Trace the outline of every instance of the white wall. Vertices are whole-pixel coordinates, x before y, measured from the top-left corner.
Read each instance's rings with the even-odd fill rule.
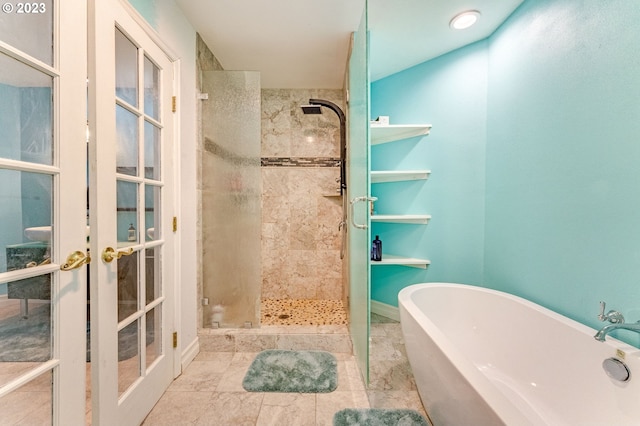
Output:
[[[176,190],[179,245],[180,256],[177,265],[177,292],[176,307],[180,315],[179,346],[183,366],[189,363],[198,351],[197,336],[197,257],[196,247],[197,233],[197,164],[196,160],[197,144],[196,81],[196,32],[173,0],[130,0],[132,4],[138,10],[160,35],[161,39],[180,60],[180,73],[177,85],[179,124],[179,139],[177,143],[179,150],[175,164],[176,170],[179,174],[179,186]]]

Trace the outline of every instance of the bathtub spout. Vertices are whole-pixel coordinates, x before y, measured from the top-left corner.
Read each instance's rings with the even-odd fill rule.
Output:
[[[603,327],[594,335],[595,339],[602,342],[605,340],[605,336],[611,332],[617,329],[621,329],[633,331],[640,333],[640,320],[635,323],[620,323],[610,324]]]

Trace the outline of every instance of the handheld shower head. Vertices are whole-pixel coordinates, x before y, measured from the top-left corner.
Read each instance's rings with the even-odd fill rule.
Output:
[[[322,110],[320,105],[302,105],[301,107],[305,115],[310,114],[322,114]]]

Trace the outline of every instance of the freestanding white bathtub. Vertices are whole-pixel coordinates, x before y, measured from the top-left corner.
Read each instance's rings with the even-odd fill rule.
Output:
[[[629,426],[640,425],[640,350],[607,336],[605,342],[598,342],[593,337],[595,330],[521,298],[505,293],[462,284],[426,283],[408,286],[399,292],[400,318],[409,360],[423,404],[435,426],[498,425],[569,425],[573,426],[606,425]],[[623,358],[632,374],[628,382],[618,382],[608,377],[602,367],[603,360],[612,357]],[[599,306],[585,307],[597,313]]]

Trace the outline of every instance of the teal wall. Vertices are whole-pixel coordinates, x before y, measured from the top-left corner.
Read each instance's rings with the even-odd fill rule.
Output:
[[[157,13],[156,0],[127,0],[145,19],[151,26],[157,30]]]
[[[488,56],[486,42],[480,42],[473,45],[412,68],[372,84],[372,118],[382,115],[389,116],[391,124],[409,124],[432,123],[433,127],[430,136],[371,146],[372,170],[398,170],[429,169],[432,173],[427,181],[417,181],[376,184],[372,185],[372,194],[380,199],[374,204],[377,214],[431,214],[432,219],[427,226],[373,223],[372,235],[378,234],[383,242],[383,252],[407,256],[430,259],[432,263],[426,270],[396,266],[372,266],[372,299],[397,307],[397,293],[405,284],[429,281],[447,281],[480,284],[483,270],[484,180],[484,162],[486,138],[486,113]]]
[[[420,241],[433,263],[419,281],[451,281],[478,284],[517,294],[593,327],[601,326],[596,319],[599,299],[608,301],[608,307],[622,311],[630,322],[640,319],[640,98],[640,3],[630,0],[528,0],[488,39],[374,83],[372,90],[373,115],[390,115],[393,123],[428,120],[435,125],[424,149],[433,175],[427,182],[420,199],[434,217]],[[487,55],[488,75],[469,69],[468,76],[479,85],[485,84],[485,108],[466,105],[447,105],[448,96],[460,98],[460,86],[471,83],[449,72],[480,56]],[[398,285],[384,282],[373,294],[374,299],[395,305]],[[477,134],[478,144],[459,145],[460,126],[469,129],[468,135]],[[451,168],[459,173],[478,174],[478,183],[459,175],[451,181],[440,181]],[[465,215],[478,226],[477,216],[482,219],[478,231],[460,221]],[[468,197],[479,190],[481,201]],[[475,212],[484,205],[484,216]],[[442,80],[438,87],[428,85]],[[388,278],[377,273],[379,281]],[[413,202],[408,193],[404,201]],[[458,119],[458,127],[449,125]],[[451,227],[442,223],[452,220]]]
[[[485,273],[485,285],[520,295],[593,327],[601,326],[595,318],[600,300],[625,314],[629,322],[640,318],[640,95],[640,2],[629,0],[539,0],[525,2],[491,39],[488,111]]]

